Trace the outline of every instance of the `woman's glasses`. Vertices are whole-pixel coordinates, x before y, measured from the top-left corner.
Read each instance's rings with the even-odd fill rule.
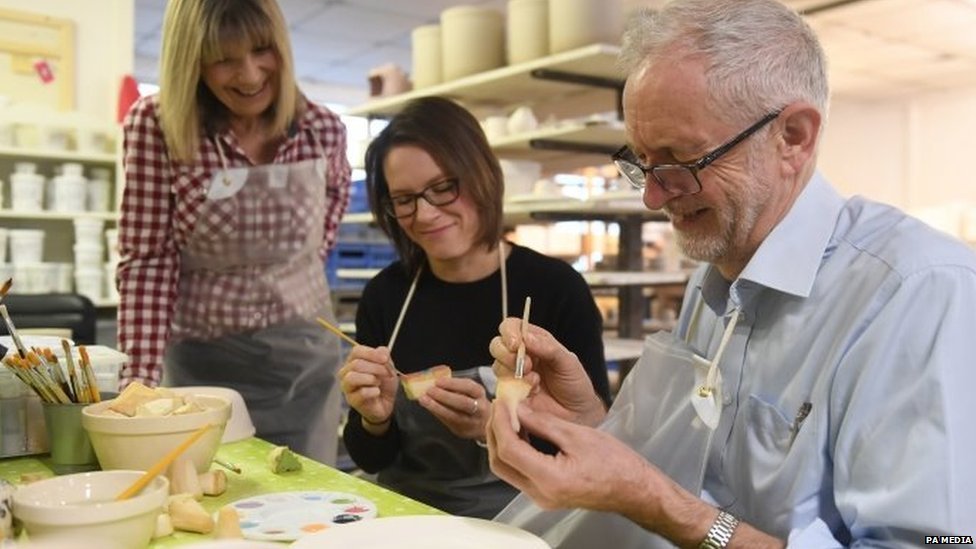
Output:
[[[457,178],[448,178],[428,185],[420,193],[401,193],[390,196],[384,205],[385,212],[394,218],[401,219],[411,217],[416,213],[418,200],[422,198],[432,206],[445,206],[457,200],[459,196],[459,182]]]

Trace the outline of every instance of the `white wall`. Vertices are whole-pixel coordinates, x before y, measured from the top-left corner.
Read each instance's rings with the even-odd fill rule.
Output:
[[[118,93],[122,77],[132,72],[134,52],[134,0],[28,0],[0,0],[0,7],[25,12],[71,20],[75,23],[75,109],[106,121],[115,121]]]
[[[976,182],[970,165],[976,154],[976,86],[945,92],[933,92],[905,99],[869,102],[835,99],[831,107],[828,126],[821,145],[820,169],[844,195],[858,194],[891,204],[918,215],[935,226],[969,240],[976,239]]]
[[[909,154],[907,148],[906,129],[906,107],[904,102],[872,102],[833,100],[821,144],[819,162],[820,169],[832,183],[844,195],[863,195],[886,203],[904,206],[907,202],[908,192],[907,169]]]

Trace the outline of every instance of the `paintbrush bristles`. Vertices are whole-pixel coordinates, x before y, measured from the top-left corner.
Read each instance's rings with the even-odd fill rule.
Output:
[[[101,400],[97,385],[97,381],[90,360],[86,347],[82,345],[78,347],[81,360],[81,367],[89,389],[90,402],[97,403]]]
[[[13,283],[13,278],[8,278],[4,284],[0,288],[0,302],[5,297],[11,288]]]

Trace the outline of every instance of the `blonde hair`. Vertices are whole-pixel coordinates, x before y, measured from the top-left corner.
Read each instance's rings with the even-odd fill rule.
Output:
[[[252,44],[271,46],[278,58],[278,89],[275,101],[267,113],[273,135],[284,135],[300,109],[298,88],[295,80],[293,58],[285,20],[275,0],[169,0],[164,19],[160,68],[159,116],[170,158],[179,162],[190,163],[196,160],[202,131],[208,132],[227,117],[226,109],[201,80],[201,65],[223,58],[222,45],[226,39],[245,40]]]

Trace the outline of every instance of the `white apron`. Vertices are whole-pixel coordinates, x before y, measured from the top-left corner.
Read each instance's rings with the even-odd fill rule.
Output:
[[[646,338],[640,359],[625,380],[600,430],[610,433],[640,454],[689,492],[700,496],[713,430],[721,414],[721,381],[717,366],[727,343],[735,329],[738,312],[731,315],[715,358],[711,362],[696,354],[687,343],[669,332],[658,332]],[[618,549],[636,549],[674,547],[669,541],[645,530],[621,515],[580,509],[545,511],[535,505],[523,493],[497,515],[495,520],[513,525],[538,535],[557,549],[607,547]],[[699,308],[691,319],[687,339],[696,331]]]
[[[322,259],[317,254],[323,238],[326,195],[325,163],[321,158],[294,163],[228,168],[219,143],[215,144],[225,169],[214,174],[192,235],[181,252],[181,274],[178,302],[174,312],[173,336],[166,350],[164,385],[222,385],[238,390],[245,400],[259,437],[284,445],[324,463],[335,464],[341,399],[335,373],[341,359],[338,342],[314,323],[315,315],[334,320]],[[239,310],[254,309],[254,314],[222,316],[214,292],[225,292]],[[189,314],[181,304],[216,303],[204,314]],[[278,311],[274,322],[262,319],[263,311]],[[230,281],[243,279],[243,287],[225,287]]]

